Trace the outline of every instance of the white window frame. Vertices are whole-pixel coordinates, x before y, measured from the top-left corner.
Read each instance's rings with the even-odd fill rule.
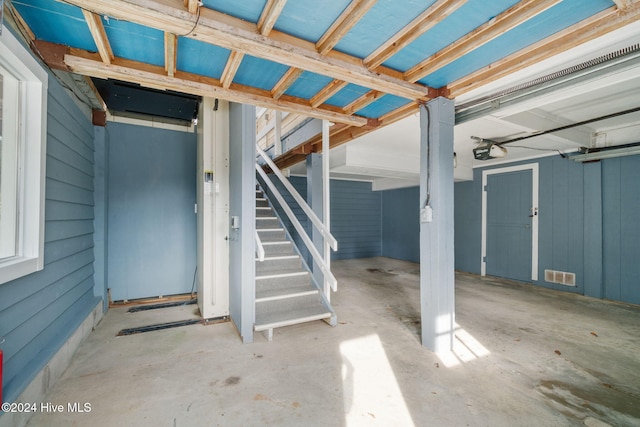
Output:
[[[0,36],[0,65],[19,80],[19,94],[20,104],[16,108],[20,115],[17,125],[18,141],[18,161],[16,211],[16,255],[0,261],[0,284],[16,279],[44,268],[44,228],[46,161],[47,103],[48,73],[33,57],[29,51],[12,35],[8,28],[3,27]],[[4,109],[12,107],[3,104]]]

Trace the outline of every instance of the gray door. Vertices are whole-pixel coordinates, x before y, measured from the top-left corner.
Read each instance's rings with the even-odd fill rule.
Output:
[[[532,200],[532,170],[527,170],[493,174],[487,176],[487,182],[486,249],[486,274],[522,281],[531,281],[532,249],[532,220],[531,216]]]

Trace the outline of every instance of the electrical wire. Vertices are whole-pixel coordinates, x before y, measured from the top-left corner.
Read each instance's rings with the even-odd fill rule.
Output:
[[[427,147],[427,160],[426,158],[427,166],[426,189],[426,196],[425,207],[430,206],[431,192],[431,150],[430,129],[430,125],[431,121],[430,116],[430,110],[428,105],[424,103],[424,107],[427,115],[427,133],[426,137]]]

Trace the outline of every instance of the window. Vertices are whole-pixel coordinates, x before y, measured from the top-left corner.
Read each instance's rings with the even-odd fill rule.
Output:
[[[46,103],[48,74],[5,27],[0,34],[0,284],[33,272],[43,268],[44,230],[44,205],[46,138]]]

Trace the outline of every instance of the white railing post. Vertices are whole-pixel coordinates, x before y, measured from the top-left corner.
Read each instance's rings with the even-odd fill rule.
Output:
[[[329,143],[329,121],[323,119],[322,124],[322,164],[323,196],[323,218],[324,226],[329,233],[330,231],[330,172],[329,168],[330,164],[329,154],[330,150]],[[330,247],[327,239],[324,237],[324,261],[330,269],[331,260]],[[326,276],[324,282],[325,294],[328,300],[330,299],[329,285]]]

